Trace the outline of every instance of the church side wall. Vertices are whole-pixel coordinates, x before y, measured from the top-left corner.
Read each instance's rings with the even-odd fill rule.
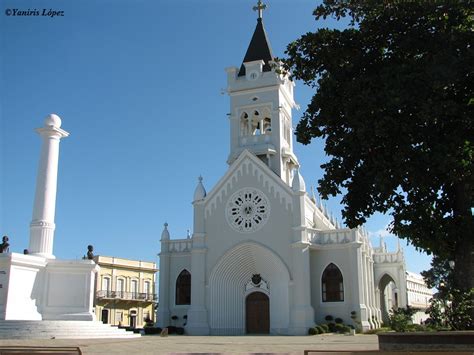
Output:
[[[326,323],[325,316],[330,315],[336,318],[342,318],[345,324],[352,324],[351,315],[351,311],[358,310],[358,303],[356,294],[359,280],[356,268],[354,268],[352,261],[356,259],[356,255],[357,249],[352,246],[342,246],[341,248],[335,249],[335,248],[319,250],[312,250],[310,257],[311,289],[311,299],[312,305],[315,311],[315,320],[316,324]],[[344,301],[340,302],[323,302],[321,284],[322,275],[324,270],[330,263],[334,263],[340,270],[343,276],[344,290]]]
[[[191,253],[172,253],[170,258],[169,289],[169,302],[170,318],[176,316],[179,318],[175,321],[170,319],[170,323],[166,325],[172,325],[182,327],[185,322],[184,316],[186,315],[190,305],[176,305],[176,281],[179,275],[184,269],[188,270],[191,274],[191,278],[193,277],[191,267]],[[191,296],[192,299],[192,293]]]

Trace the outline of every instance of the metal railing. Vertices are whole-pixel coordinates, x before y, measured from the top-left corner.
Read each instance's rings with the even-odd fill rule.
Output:
[[[115,291],[99,290],[96,294],[97,299],[110,299],[131,300],[151,302],[157,302],[157,294],[146,293],[130,292],[119,291]]]

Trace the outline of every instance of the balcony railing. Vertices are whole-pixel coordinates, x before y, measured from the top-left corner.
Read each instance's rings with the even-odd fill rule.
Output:
[[[99,290],[96,294],[97,299],[110,299],[125,300],[129,300],[149,302],[157,302],[157,294],[145,293],[131,292],[117,291],[113,291]]]

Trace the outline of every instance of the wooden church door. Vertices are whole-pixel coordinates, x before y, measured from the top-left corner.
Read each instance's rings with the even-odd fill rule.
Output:
[[[270,329],[269,304],[269,300],[268,296],[261,292],[253,292],[247,296],[246,301],[246,332],[249,334],[268,334]]]

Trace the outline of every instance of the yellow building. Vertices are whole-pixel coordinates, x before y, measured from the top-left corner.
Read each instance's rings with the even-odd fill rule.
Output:
[[[156,291],[155,287],[156,283],[156,273],[158,270],[154,262],[139,261],[98,255],[94,257],[94,261],[100,266],[100,271],[97,276],[96,283],[96,287],[95,308],[97,319],[105,323],[115,325],[128,326],[134,328],[142,328],[145,324],[147,318],[155,321],[155,305],[157,301]]]

